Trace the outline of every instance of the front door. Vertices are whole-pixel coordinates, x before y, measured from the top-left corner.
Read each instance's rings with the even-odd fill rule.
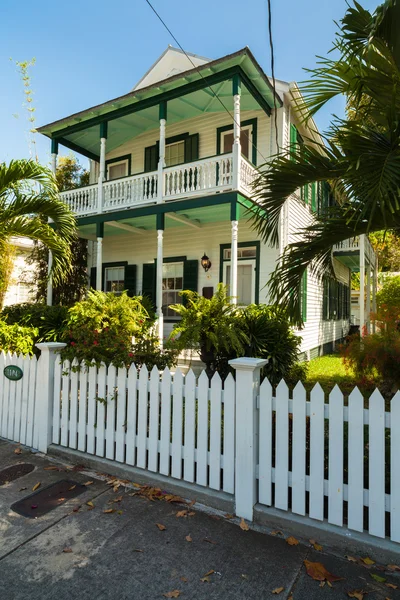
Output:
[[[237,304],[243,306],[251,304],[255,302],[255,260],[249,260],[247,261],[241,260],[238,262],[237,273]],[[228,288],[228,296],[230,292],[231,265],[229,263],[224,265],[224,282]]]

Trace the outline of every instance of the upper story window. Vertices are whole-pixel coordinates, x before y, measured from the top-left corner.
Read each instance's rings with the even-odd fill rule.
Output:
[[[112,161],[107,164],[107,180],[112,180],[120,178],[129,175],[129,159],[122,159],[120,160]]]
[[[179,141],[171,144],[167,144],[165,148],[165,162],[167,167],[176,165],[184,163],[185,159],[185,141]]]
[[[252,126],[241,127],[240,141],[241,147],[241,153],[249,160],[251,159],[252,139]],[[232,148],[234,140],[234,134],[233,129],[221,133],[222,142],[221,145],[221,153],[227,153],[232,152]]]

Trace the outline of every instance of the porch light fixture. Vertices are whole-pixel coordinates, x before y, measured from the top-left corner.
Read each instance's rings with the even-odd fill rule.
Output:
[[[212,264],[208,256],[204,253],[204,254],[201,259],[201,265],[205,271],[206,272],[211,268]]]

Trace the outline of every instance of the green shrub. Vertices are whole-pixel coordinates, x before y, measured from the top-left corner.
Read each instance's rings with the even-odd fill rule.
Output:
[[[88,364],[93,360],[98,364],[102,362],[108,364],[112,363],[118,367],[132,364],[134,355],[132,345],[132,337],[139,338],[147,332],[153,323],[143,306],[140,297],[128,297],[126,292],[120,295],[98,291],[90,291],[86,299],[77,303],[69,309],[66,327],[68,338],[68,345],[62,352],[62,357],[71,361],[75,358]]]
[[[164,345],[164,349],[160,347],[159,338],[152,329],[136,340],[132,348],[133,355],[132,360],[138,368],[145,364],[150,372],[154,365],[160,370],[163,370],[167,367],[171,368],[171,367],[176,365],[179,353],[179,350],[168,343]]]
[[[381,326],[386,328],[397,328],[400,321],[400,276],[388,276],[385,280],[381,289],[377,294],[377,314],[375,317]]]
[[[272,385],[277,385],[281,379],[292,382],[298,374],[298,379],[304,379],[306,367],[298,363],[298,356],[301,343],[301,338],[294,333],[284,312],[278,307],[261,304],[254,304],[241,309],[238,325],[242,330],[248,341],[245,348],[246,356],[268,359],[268,364],[263,368],[262,375],[268,378]]]
[[[38,331],[35,343],[42,342],[65,341],[65,326],[68,313],[68,308],[63,306],[50,306],[40,303],[35,304],[27,303],[6,306],[1,313],[1,318],[10,325],[15,324],[26,327],[34,328]]]
[[[37,329],[32,327],[26,327],[15,324],[9,324],[0,319],[0,351],[26,355],[27,354],[33,354],[35,341],[38,335]]]

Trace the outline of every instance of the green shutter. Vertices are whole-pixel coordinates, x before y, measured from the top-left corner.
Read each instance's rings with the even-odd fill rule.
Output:
[[[311,208],[313,212],[316,212],[317,210],[317,182],[315,182],[311,184]]]
[[[199,134],[197,133],[188,136],[185,140],[184,157],[185,162],[191,162],[197,160],[199,156]]]
[[[198,266],[199,260],[184,260],[183,279],[183,289],[198,292]]]
[[[145,148],[144,163],[144,171],[147,172],[156,171],[158,167],[159,155],[159,143]]]
[[[151,301],[154,307],[156,306],[156,267],[155,263],[148,263],[143,265],[143,272],[142,291],[142,295],[148,297]]]
[[[132,297],[136,295],[136,277],[137,269],[136,265],[125,265],[125,273],[124,288],[127,292],[129,297]]]
[[[290,144],[291,160],[296,160],[295,155],[297,152],[297,129],[295,125],[291,123],[290,128]]]
[[[96,267],[92,267],[90,271],[90,287],[95,290],[96,288],[97,270],[97,268]]]
[[[302,318],[303,322],[306,322],[307,318],[307,291],[308,277],[308,273],[307,268],[303,274],[301,284],[301,310]]]

